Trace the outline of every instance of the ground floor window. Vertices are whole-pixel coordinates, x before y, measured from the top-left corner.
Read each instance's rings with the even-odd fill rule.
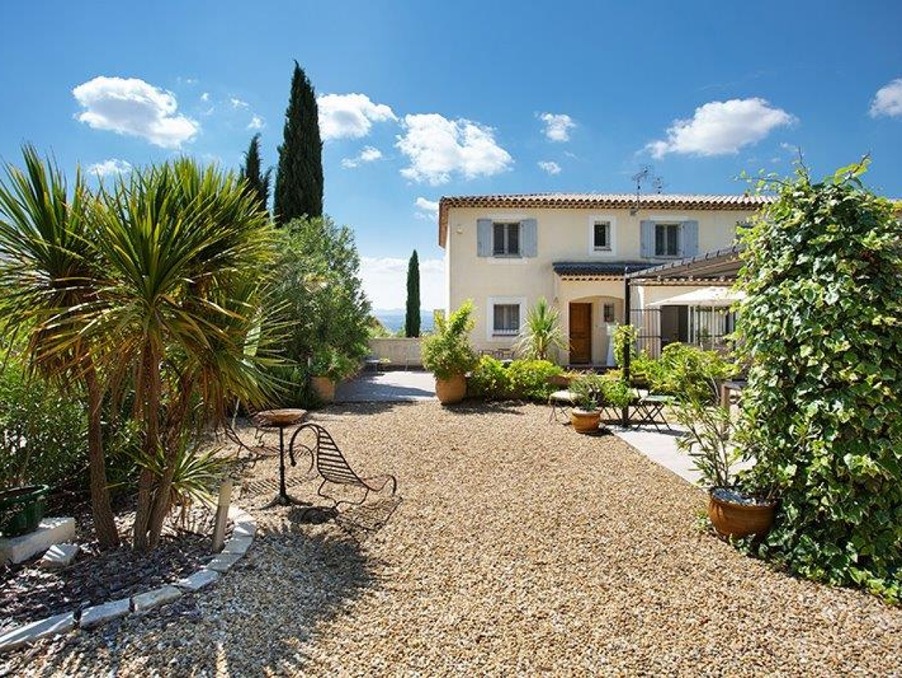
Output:
[[[520,323],[520,308],[519,304],[495,304],[493,307],[493,334],[502,336],[517,335],[519,331]]]

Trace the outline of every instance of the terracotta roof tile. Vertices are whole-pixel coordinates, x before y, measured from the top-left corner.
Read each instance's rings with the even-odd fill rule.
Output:
[[[546,208],[569,209],[628,209],[637,207],[636,194],[560,193],[540,193],[536,194],[521,194],[466,196],[449,196],[440,198],[439,215],[439,244],[444,247],[446,240],[449,208],[512,208],[527,209]],[[755,210],[772,201],[773,197],[757,195],[698,195],[653,194],[639,196],[638,209],[730,210],[743,211]]]

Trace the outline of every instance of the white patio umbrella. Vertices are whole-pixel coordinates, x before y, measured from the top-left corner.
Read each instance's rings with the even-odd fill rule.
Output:
[[[729,306],[745,297],[745,293],[728,287],[720,287],[710,286],[681,294],[662,300],[647,304],[651,307],[678,305],[685,306],[718,307]]]
[[[745,297],[745,293],[728,287],[721,287],[709,286],[648,304],[649,307],[673,306],[686,306],[692,309],[689,314],[689,338],[691,343],[703,344],[702,335],[709,337],[725,330],[714,324],[722,322],[715,319],[715,309],[725,309]]]

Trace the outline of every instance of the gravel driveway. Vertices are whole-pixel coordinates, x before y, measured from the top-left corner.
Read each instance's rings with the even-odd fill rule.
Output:
[[[355,468],[365,473],[394,472],[404,501],[378,506],[396,508],[384,528],[366,534],[352,526],[302,524],[298,509],[260,509],[270,491],[244,492],[239,502],[259,520],[258,538],[247,558],[215,587],[171,607],[91,632],[79,631],[12,656],[8,670],[28,674],[211,675],[303,675],[674,674],[899,675],[902,650],[902,611],[856,591],[827,588],[778,573],[694,528],[694,517],[704,504],[705,495],[612,436],[586,437],[548,421],[547,407],[483,405],[450,409],[427,402],[336,406],[311,417],[328,428]],[[256,479],[274,478],[276,463],[267,458],[252,469]],[[290,491],[298,497],[315,498],[316,481],[297,482]],[[346,510],[345,517],[365,524],[375,512]]]

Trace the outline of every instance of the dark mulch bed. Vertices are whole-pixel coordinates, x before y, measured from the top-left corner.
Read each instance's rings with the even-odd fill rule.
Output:
[[[159,546],[149,554],[134,552],[126,540],[130,540],[134,516],[133,507],[126,504],[117,508],[117,526],[124,540],[120,549],[101,551],[93,534],[93,527],[89,507],[82,505],[74,512],[77,526],[76,541],[81,548],[73,564],[61,570],[46,570],[36,565],[42,554],[29,561],[15,565],[0,565],[0,609],[3,613],[0,623],[0,633],[22,624],[65,612],[78,611],[90,606],[138,594],[193,574],[212,558],[212,538],[213,512],[205,507],[192,508],[188,513],[185,530],[175,523],[167,525]]]

